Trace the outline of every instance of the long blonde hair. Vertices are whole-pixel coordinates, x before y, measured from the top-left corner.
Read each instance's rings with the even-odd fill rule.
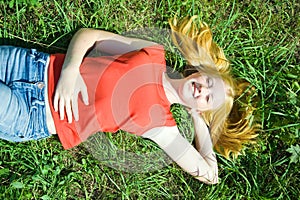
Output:
[[[195,19],[198,17],[196,16],[179,19],[175,18],[168,20],[172,31],[171,35],[173,42],[183,55],[186,60],[187,65],[182,75],[187,76],[195,72],[205,73],[211,75],[218,75],[228,87],[228,91],[225,99],[225,103],[217,109],[203,112],[202,116],[204,120],[209,127],[212,140],[215,150],[227,158],[229,158],[231,154],[235,158],[241,151],[244,144],[251,142],[258,135],[254,133],[258,130],[257,125],[252,125],[250,122],[249,117],[252,113],[253,107],[249,105],[245,107],[234,99],[242,94],[248,83],[244,82],[237,83],[230,74],[231,70],[229,63],[224,54],[222,49],[213,41],[212,33],[208,25],[200,22],[196,24]]]

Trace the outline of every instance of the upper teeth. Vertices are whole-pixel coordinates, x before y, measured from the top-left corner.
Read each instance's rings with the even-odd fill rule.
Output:
[[[194,82],[193,84],[194,94],[194,98],[198,98],[196,97],[200,96],[199,86],[200,88],[201,86],[200,85]]]

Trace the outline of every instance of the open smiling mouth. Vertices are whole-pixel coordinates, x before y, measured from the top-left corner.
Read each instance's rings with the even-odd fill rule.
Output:
[[[194,82],[192,82],[193,93],[193,97],[196,98],[200,96],[201,90],[201,84]]]

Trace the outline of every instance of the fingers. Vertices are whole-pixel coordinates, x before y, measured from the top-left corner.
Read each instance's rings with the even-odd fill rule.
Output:
[[[73,95],[73,99],[71,100],[67,100],[61,97],[60,99],[58,94],[55,95],[54,100],[54,109],[56,112],[59,111],[60,120],[64,120],[65,116],[65,111],[67,117],[68,123],[72,123],[73,117],[74,116],[75,121],[77,121],[79,120],[78,103],[78,93],[75,95]],[[88,105],[88,98],[87,91],[84,91],[87,93],[82,92],[83,100],[85,105]]]
[[[68,121],[68,123],[72,123],[72,109],[70,100],[66,101],[66,107],[65,105],[67,117]]]
[[[79,119],[78,102],[78,93],[80,92],[77,92],[76,95],[73,96],[72,104],[72,108],[73,114],[75,121],[78,121]],[[83,102],[85,105],[89,105],[88,94],[86,86],[85,86],[80,90]]]
[[[88,96],[87,87],[84,85],[81,90],[82,99],[85,105],[89,105],[89,101]]]
[[[56,95],[54,98],[54,109],[56,112],[59,111],[60,120],[64,120],[65,116],[65,112],[66,112],[67,118],[69,123],[72,123],[72,109],[71,102],[70,100],[66,100],[63,98],[58,98]],[[58,105],[59,103],[59,107],[58,109]]]
[[[59,96],[57,92],[56,91],[54,98],[54,109],[56,113],[58,110],[58,106]]]
[[[78,107],[78,100],[77,95],[73,97],[72,104],[72,108],[75,121],[78,121],[79,120]]]
[[[70,101],[65,101],[65,98],[61,97],[59,94],[59,92],[56,92],[54,98],[54,103],[53,101],[54,107],[55,112],[58,112],[59,110],[59,114],[60,120],[64,120],[65,114],[65,110],[66,108],[67,119],[68,117],[68,122],[71,123],[72,121],[72,110]]]
[[[64,112],[65,106],[65,102],[63,98],[60,98],[59,101],[59,110],[60,120],[63,120],[64,118]]]

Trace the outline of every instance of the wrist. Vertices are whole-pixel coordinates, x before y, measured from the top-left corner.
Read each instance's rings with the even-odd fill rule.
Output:
[[[68,66],[64,66],[62,69],[61,74],[65,74],[65,73],[69,75],[72,74],[78,74],[79,72],[79,66],[73,65],[66,65]]]
[[[75,70],[77,69],[78,70],[82,62],[82,59],[79,59],[74,56],[73,55],[71,59],[69,56],[67,56],[64,61],[62,68],[64,71],[64,69]]]

